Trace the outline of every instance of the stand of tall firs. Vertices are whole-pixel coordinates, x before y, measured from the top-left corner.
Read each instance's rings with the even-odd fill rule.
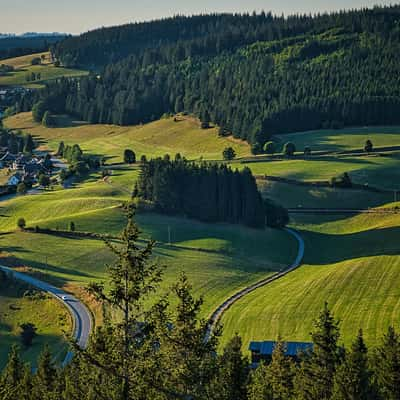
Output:
[[[291,399],[318,400],[329,399],[358,400],[371,399],[400,400],[400,337],[391,327],[377,348],[368,352],[360,332],[349,349],[340,346],[338,325],[326,304],[315,323],[312,338],[314,349],[312,353],[301,355],[297,361],[284,357],[284,344],[279,341],[270,363],[251,370],[247,357],[243,355],[240,337],[234,336],[224,349],[219,352],[218,339],[222,331],[218,327],[208,341],[204,340],[208,322],[198,318],[203,300],[194,298],[187,278],[183,276],[167,291],[158,292],[164,268],[152,261],[153,241],[142,243],[140,233],[129,210],[128,223],[118,243],[105,242],[115,256],[115,262],[108,270],[107,290],[99,283],[89,285],[88,291],[105,306],[104,324],[93,332],[88,350],[81,350],[75,346],[75,356],[71,364],[63,369],[56,366],[47,347],[40,356],[35,371],[23,363],[16,348],[10,352],[8,364],[2,372],[0,382],[0,400],[99,400],[167,400],[171,399],[216,400],[280,400]]]
[[[185,216],[207,222],[226,222],[236,224],[241,224],[260,229],[266,225],[273,227],[284,227],[288,222],[288,216],[287,211],[278,205],[263,199],[257,187],[256,181],[249,168],[245,168],[241,171],[234,171],[228,166],[209,163],[198,164],[189,161],[177,154],[174,160],[170,160],[170,155],[141,162],[139,178],[135,186],[133,196],[144,200],[152,204],[158,212]]]

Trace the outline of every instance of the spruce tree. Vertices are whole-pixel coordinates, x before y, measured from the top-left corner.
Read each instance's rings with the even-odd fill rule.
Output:
[[[331,398],[333,387],[333,382],[336,369],[340,361],[340,350],[338,346],[339,332],[338,323],[334,318],[329,309],[326,302],[324,308],[315,323],[314,331],[311,335],[314,344],[314,348],[311,354],[304,357],[298,370],[295,379],[295,391],[296,399],[301,400],[327,400]]]
[[[151,336],[151,330],[147,324],[143,325],[143,321],[146,321],[146,310],[144,304],[145,299],[155,291],[161,279],[162,269],[158,264],[150,262],[154,241],[147,242],[144,246],[139,244],[140,232],[133,220],[133,209],[129,206],[128,215],[128,222],[121,236],[121,245],[116,245],[109,241],[104,240],[108,247],[117,259],[108,269],[110,290],[106,291],[103,284],[93,283],[89,285],[88,292],[95,296],[98,300],[107,304],[114,309],[118,310],[122,317],[119,323],[108,322],[103,329],[99,331],[93,340],[93,348],[82,354],[88,362],[98,366],[104,371],[111,381],[115,383],[115,391],[120,391],[121,399],[128,400],[138,388],[135,383],[138,378],[136,372],[140,374],[140,367],[144,348],[140,340],[146,340],[145,329],[147,335]],[[136,363],[136,367],[130,367]]]
[[[42,121],[42,125],[46,127],[52,127],[53,125],[52,117],[51,116],[49,111],[46,111],[43,116]]]
[[[39,101],[33,105],[32,112],[33,118],[35,122],[39,122],[41,123],[43,119],[43,117],[46,111],[46,103],[43,101]]]
[[[369,370],[368,363],[367,348],[364,342],[363,337],[362,330],[360,330],[356,339],[351,347],[351,351],[346,354],[345,359],[338,369],[335,376],[334,387],[333,400],[367,400],[372,398],[372,389],[370,383],[371,374]]]
[[[53,357],[47,344],[39,357],[38,363],[37,370],[33,378],[32,400],[53,399],[57,398],[56,387],[58,386],[56,385],[58,374],[53,359]]]
[[[65,145],[63,141],[62,140],[59,144],[58,149],[56,155],[62,157],[64,156]]]
[[[267,369],[268,380],[273,392],[273,400],[287,400],[292,398],[293,394],[293,385],[295,369],[295,366],[293,362],[289,357],[285,356],[285,343],[279,338],[274,349],[272,356],[272,360]]]
[[[23,148],[24,153],[31,154],[33,154],[32,153],[34,149],[34,144],[33,140],[32,135],[28,134],[25,139],[24,150]]]
[[[220,369],[219,373],[217,377],[219,384],[216,389],[215,398],[219,400],[228,400],[233,399],[242,400],[246,400],[247,396],[247,385],[249,370],[249,363],[247,357],[243,356],[242,349],[242,339],[236,334],[228,343],[224,349],[219,361]]]
[[[374,364],[373,362],[375,380],[378,386],[381,397],[386,400],[398,400],[400,396],[400,339],[398,334],[393,327],[389,327],[388,331],[384,337],[382,345],[377,350],[374,359]]]
[[[251,373],[250,377],[250,381],[248,385],[247,392],[247,396],[248,400],[274,400],[271,384],[269,382],[269,376],[268,367],[264,363],[260,363],[255,370]]]
[[[19,351],[18,347],[14,345],[11,349],[8,357],[8,361],[4,369],[1,374],[0,381],[0,400],[12,400],[17,399],[20,391],[20,386],[23,379],[24,373],[24,367],[22,362],[20,358]]]

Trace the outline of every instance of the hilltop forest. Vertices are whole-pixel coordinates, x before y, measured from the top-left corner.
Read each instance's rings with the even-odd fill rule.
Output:
[[[165,113],[186,112],[197,114],[207,127],[210,121],[221,126],[221,134],[232,134],[251,143],[254,153],[260,152],[263,145],[272,134],[323,128],[336,128],[347,125],[399,124],[400,88],[400,6],[310,16],[275,17],[270,14],[236,15],[214,15],[176,18],[97,30],[61,41],[52,50],[56,58],[66,66],[88,66],[95,72],[86,78],[59,80],[50,84],[42,92],[27,95],[18,105],[18,111],[27,111],[41,98],[53,112],[65,112],[92,123],[137,124],[157,119]]]

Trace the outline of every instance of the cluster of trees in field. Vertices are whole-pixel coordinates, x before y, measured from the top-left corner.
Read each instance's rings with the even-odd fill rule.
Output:
[[[32,154],[33,151],[36,145],[31,135],[29,134],[23,134],[20,132],[14,133],[0,127],[0,147],[7,149],[10,153],[14,154],[23,153],[28,154]]]
[[[40,98],[45,99],[54,111],[66,112],[93,123],[135,124],[156,119],[164,114],[185,111],[198,115],[206,124],[211,121],[221,126],[223,132],[250,141],[255,153],[259,153],[272,134],[321,128],[338,128],[345,125],[400,124],[400,49],[399,6],[318,16],[298,16],[285,19],[268,15],[222,15],[187,18],[179,17],[170,20],[99,30],[60,43],[55,53],[62,61],[73,60],[73,64],[107,64],[101,73],[78,79],[64,80],[51,84],[42,92],[27,96],[19,105],[19,110],[28,110]],[[133,37],[143,39],[129,42]]]
[[[271,226],[284,226],[288,221],[287,211],[282,208],[264,201],[259,193],[255,179],[249,169],[245,168],[241,171],[234,171],[225,165],[208,164],[204,163],[200,165],[186,160],[178,154],[173,161],[169,156],[141,162],[139,177],[134,190],[134,196],[153,203],[156,210],[165,213],[178,214],[208,222],[223,222],[236,223],[258,228],[263,227],[267,224]]]
[[[84,153],[78,144],[70,145],[65,145],[64,142],[60,142],[56,155],[61,157],[67,161],[69,165],[68,170],[62,169],[60,173],[60,179],[63,181],[69,177],[75,174],[79,176],[83,176],[93,169],[98,169],[100,166],[100,162],[98,158],[94,156],[85,154]]]
[[[326,304],[316,321],[311,337],[314,344],[313,351],[292,359],[285,356],[285,345],[279,340],[270,362],[251,369],[248,358],[243,354],[241,338],[235,335],[220,353],[217,349],[222,327],[216,327],[205,341],[209,328],[207,321],[200,318],[202,299],[194,298],[190,284],[183,274],[166,294],[159,290],[164,268],[151,260],[155,242],[144,242],[135,223],[131,218],[122,234],[120,246],[107,242],[117,261],[108,268],[107,290],[99,282],[88,285],[87,291],[104,305],[110,314],[92,335],[88,349],[80,350],[75,346],[75,356],[71,364],[62,370],[56,367],[47,347],[40,357],[35,371],[23,363],[16,348],[10,352],[8,364],[0,375],[0,400],[40,400],[44,399],[71,400],[170,400],[174,399],[209,400],[398,400],[400,396],[399,362],[400,358],[400,336],[393,328],[389,328],[380,345],[368,353],[361,330],[349,349],[341,346],[338,324]],[[121,315],[117,321],[111,315]]]

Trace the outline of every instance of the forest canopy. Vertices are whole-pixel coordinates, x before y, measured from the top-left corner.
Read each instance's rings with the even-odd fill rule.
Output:
[[[339,128],[346,125],[400,124],[400,6],[387,7],[312,16],[275,17],[270,14],[238,15],[214,15],[191,17],[177,17],[160,21],[97,30],[75,38],[69,38],[57,45],[53,53],[66,65],[90,65],[98,71],[85,78],[56,81],[39,93],[25,97],[18,107],[19,111],[27,111],[40,99],[47,101],[53,112],[69,113],[92,123],[136,124],[156,120],[165,113],[187,112],[218,125],[226,132],[251,143],[254,153],[260,152],[273,134],[324,128]]]

